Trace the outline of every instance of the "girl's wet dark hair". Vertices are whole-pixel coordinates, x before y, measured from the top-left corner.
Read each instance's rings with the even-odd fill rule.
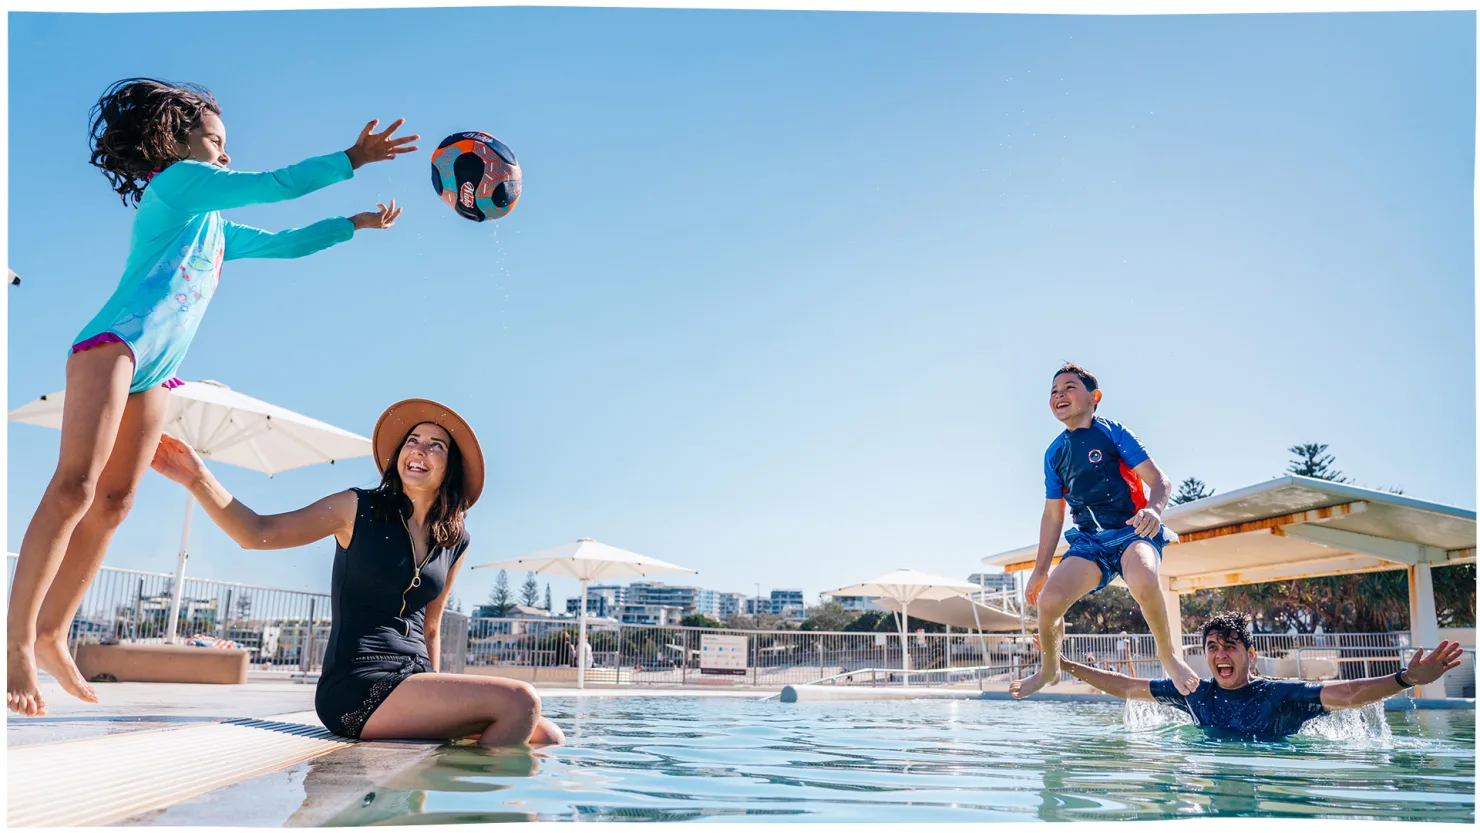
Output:
[[[465,535],[464,519],[468,506],[466,495],[464,470],[461,454],[455,442],[450,442],[448,447],[447,468],[438,492],[437,498],[427,515],[430,547],[450,547],[458,545]],[[379,520],[388,520],[393,513],[399,513],[402,518],[408,518],[412,510],[410,499],[405,495],[399,472],[399,457],[416,426],[412,426],[398,445],[395,456],[386,467],[380,485],[369,493],[373,502],[373,511]]]
[[[194,85],[169,83],[147,78],[132,78],[117,82],[108,88],[91,111],[90,148],[92,165],[101,169],[124,203],[137,205],[152,174],[181,159],[178,146],[186,143],[192,129],[200,125],[206,112],[220,116],[219,105],[209,91]]]

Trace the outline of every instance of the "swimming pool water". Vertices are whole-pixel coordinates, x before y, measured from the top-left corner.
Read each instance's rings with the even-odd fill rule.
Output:
[[[1268,816],[1474,822],[1474,711],[1348,712],[1320,719],[1280,744],[1215,741],[1154,705],[963,701],[804,703],[725,699],[625,698],[547,699],[544,710],[566,730],[569,744],[528,753],[453,746],[381,785],[331,821],[331,825],[568,820],[859,821],[927,822],[1117,820]],[[311,770],[303,787],[313,789]]]

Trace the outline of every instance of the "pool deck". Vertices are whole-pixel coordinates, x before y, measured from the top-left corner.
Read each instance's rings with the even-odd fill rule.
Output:
[[[206,685],[126,683],[97,685],[101,704],[85,704],[66,695],[52,680],[41,683],[50,714],[39,718],[7,717],[7,822],[10,827],[153,825],[312,826],[327,821],[380,780],[417,763],[442,745],[430,742],[354,743],[328,733],[313,713],[313,684],[288,680],[255,681],[242,685]],[[542,698],[678,697],[780,699],[783,688],[587,688],[538,686]],[[902,691],[886,689],[896,697],[1011,699],[1003,686],[979,689]],[[1083,685],[1061,684],[1034,697],[1042,701],[1115,702]],[[1474,708],[1474,701],[1410,701],[1395,697],[1388,708]],[[307,795],[301,786],[303,768],[313,760],[318,784],[334,784]]]

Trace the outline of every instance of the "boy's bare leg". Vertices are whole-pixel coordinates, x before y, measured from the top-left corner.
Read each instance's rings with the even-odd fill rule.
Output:
[[[1063,627],[1062,618],[1072,604],[1082,598],[1099,584],[1102,575],[1098,564],[1083,558],[1065,557],[1050,575],[1038,600],[1039,640],[1042,653],[1042,666],[1037,673],[1010,684],[1009,690],[1013,697],[1022,699],[1057,681],[1059,673],[1059,653]]]
[[[1161,592],[1155,548],[1143,541],[1135,541],[1123,554],[1121,564],[1122,576],[1148,624],[1155,639],[1158,657],[1165,671],[1181,694],[1189,695],[1201,684],[1198,676],[1182,658],[1181,646],[1173,644],[1168,612]]]

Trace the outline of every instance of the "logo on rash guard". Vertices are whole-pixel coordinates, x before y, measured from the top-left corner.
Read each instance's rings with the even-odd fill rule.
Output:
[[[1102,452],[1098,449],[1091,449],[1088,455],[1088,458],[1091,463],[1097,464],[1102,461],[1103,457]]]

